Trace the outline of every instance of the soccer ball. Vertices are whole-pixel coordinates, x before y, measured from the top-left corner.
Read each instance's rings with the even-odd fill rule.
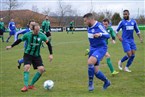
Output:
[[[54,84],[55,83],[51,80],[46,80],[48,81],[45,81],[43,85],[44,87],[44,89],[49,90],[53,88]]]

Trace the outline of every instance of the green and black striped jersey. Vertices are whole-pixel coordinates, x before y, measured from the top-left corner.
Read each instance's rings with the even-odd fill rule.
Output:
[[[40,49],[42,42],[42,41],[47,42],[48,40],[48,39],[45,34],[44,34],[40,32],[39,33],[38,35],[35,35],[31,32],[27,32],[29,33],[24,34],[21,38],[22,41],[26,41],[27,45],[26,45],[24,53],[35,56],[40,56]]]

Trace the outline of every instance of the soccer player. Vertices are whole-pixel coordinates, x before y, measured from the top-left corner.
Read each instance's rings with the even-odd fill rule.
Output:
[[[69,25],[69,31],[67,31],[67,35],[69,32],[72,32],[73,35],[74,29],[74,20],[72,20]]]
[[[116,32],[118,38],[121,42],[123,47],[123,49],[126,54],[120,61],[119,59],[118,66],[120,70],[123,70],[122,63],[126,61],[127,60],[128,60],[126,65],[124,69],[124,71],[129,72],[131,72],[131,70],[129,70],[129,68],[131,65],[135,57],[135,52],[137,48],[136,47],[136,43],[135,45],[133,34],[133,33],[135,29],[136,33],[142,43],[142,38],[141,38],[139,29],[135,20],[134,19],[130,19],[129,16],[130,15],[129,10],[124,10],[123,13],[123,18],[125,18],[121,21],[120,22],[118,25]],[[122,30],[122,38],[118,33],[120,30],[121,28]]]
[[[93,15],[92,13],[88,13],[83,16],[84,20],[84,22],[87,26],[88,24],[88,37],[90,44],[90,51],[88,61],[88,79],[89,77],[88,87],[89,91],[93,91],[94,90],[93,79],[94,75],[99,79],[103,81],[104,83],[103,88],[104,90],[108,88],[108,85],[109,87],[111,83],[110,82],[106,77],[99,69],[100,62],[105,55],[107,51],[107,48],[106,39],[110,38],[110,36],[107,32],[103,25],[99,22],[95,20]]]
[[[9,32],[10,30],[9,36],[6,41],[7,42],[9,42],[9,40],[13,34],[14,36],[16,32],[16,23],[15,25],[14,19],[10,19],[12,20],[10,21],[8,26]]]
[[[107,18],[103,20],[103,24],[105,27],[108,33],[111,35],[112,39],[112,43],[115,43],[115,36],[116,36],[114,31],[113,30],[111,26],[109,26],[110,23],[108,19]],[[112,75],[118,74],[120,72],[115,71],[115,70],[112,64],[109,52],[106,52],[106,56],[105,54],[107,64],[110,70]],[[108,44],[108,39],[106,39],[106,43]]]
[[[35,21],[34,20],[30,20],[28,24],[28,28],[18,31],[15,35],[15,41],[18,40],[18,36],[21,34],[23,34],[27,33],[31,31],[33,26],[35,23]],[[24,59],[22,58],[18,60],[18,69],[20,69],[22,63],[24,63]],[[24,47],[25,48],[26,48],[27,42],[25,40]]]
[[[49,41],[51,42],[51,28],[49,18],[47,14],[45,17],[45,19],[42,23],[42,30],[44,34],[48,37],[49,37]]]
[[[40,54],[40,50],[42,42],[42,41],[46,42],[47,45],[48,43],[48,38],[44,34],[40,32],[40,27],[38,23],[35,23],[35,25],[33,25],[33,31],[25,34],[21,38],[14,42],[11,46],[7,46],[6,49],[10,49],[15,46],[19,44],[19,43],[23,41],[27,41],[27,45],[24,52],[24,87],[20,90],[23,92],[29,91],[27,90],[29,89],[35,89],[34,85],[38,80],[41,76],[45,70],[43,64]],[[29,72],[31,64],[32,64],[34,69],[38,69],[38,70],[34,76],[32,80],[30,85],[28,85],[29,79]],[[51,54],[49,56],[50,61],[52,61],[53,57],[52,52],[52,47],[49,47],[48,45],[48,49],[51,50]]]
[[[0,21],[0,38],[2,38],[2,42],[4,42],[4,38],[3,33],[5,32],[5,28],[3,20],[3,18],[1,18]]]

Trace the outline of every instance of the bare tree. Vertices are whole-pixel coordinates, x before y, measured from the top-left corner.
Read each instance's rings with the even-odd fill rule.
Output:
[[[37,12],[39,12],[39,10],[37,6],[38,5],[33,5],[32,7],[32,11]]]
[[[9,13],[8,14],[8,20],[10,20],[12,12],[10,11],[18,8],[20,7],[20,6],[24,4],[25,3],[20,2],[22,3],[18,2],[18,0],[3,0],[4,5],[5,3],[5,8],[7,9]]]
[[[43,8],[43,12],[41,12],[45,15],[48,15],[49,17],[50,11],[51,13],[50,8]]]
[[[108,10],[107,9],[104,13],[106,18],[108,18],[110,21],[112,17],[112,12]]]
[[[66,16],[71,16],[73,13],[72,6],[67,4],[63,2],[61,1],[63,0],[58,0],[58,7],[57,11],[59,19],[58,18],[60,27],[61,25],[64,26],[65,25],[64,18]]]

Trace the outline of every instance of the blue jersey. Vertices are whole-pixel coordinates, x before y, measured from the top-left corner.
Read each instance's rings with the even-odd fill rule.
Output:
[[[9,23],[8,27],[10,31],[16,30],[16,27],[15,22],[9,22]]]
[[[88,37],[90,44],[90,48],[96,48],[105,47],[103,46],[107,47],[106,40],[106,39],[110,38],[110,36],[107,32],[105,28],[101,23],[96,21],[96,22],[92,27],[88,27]],[[96,38],[95,39],[94,34],[97,34],[95,33],[99,33],[102,35],[100,37]]]
[[[138,35],[140,32],[136,22],[134,19],[127,20],[123,19],[122,22],[121,20],[117,28],[116,32],[117,34],[122,27],[122,38],[123,40],[134,39],[133,35],[134,29]]]
[[[29,28],[21,30],[17,32],[16,31],[15,38],[15,42],[17,40],[19,35],[22,34],[24,34],[31,31],[30,30]]]

